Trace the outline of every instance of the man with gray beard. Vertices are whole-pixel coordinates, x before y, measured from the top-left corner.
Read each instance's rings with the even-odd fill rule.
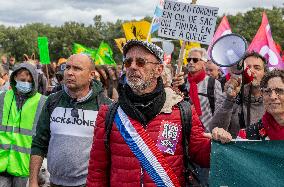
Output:
[[[266,59],[256,52],[246,54],[243,60],[245,68],[248,68],[251,73],[253,78],[252,82],[244,85],[243,91],[243,95],[239,94],[241,86],[241,80],[233,76],[231,78],[225,85],[225,91],[227,96],[221,108],[217,110],[209,125],[210,129],[211,130],[217,127],[227,130],[231,133],[234,138],[238,135],[240,128],[244,128],[249,126],[257,122],[263,116],[264,112],[264,108],[262,96],[260,88],[260,82],[263,77],[267,71]],[[231,89],[228,91],[229,86]]]
[[[87,182],[87,186],[94,187],[119,186],[130,186],[134,187],[143,186],[186,186],[186,183],[192,183],[192,167],[191,160],[205,167],[209,167],[210,143],[210,137],[223,143],[231,141],[231,137],[225,130],[221,129],[212,133],[213,137],[207,136],[194,108],[189,103],[185,102],[181,96],[177,94],[169,87],[164,87],[161,76],[163,71],[163,51],[156,45],[145,41],[133,40],[129,40],[123,48],[124,64],[126,74],[122,76],[118,88],[119,97],[118,102],[110,106],[102,105],[98,114],[89,164]]]

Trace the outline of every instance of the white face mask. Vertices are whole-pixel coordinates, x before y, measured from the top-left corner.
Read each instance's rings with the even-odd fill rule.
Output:
[[[29,93],[32,89],[32,83],[28,82],[18,81],[16,81],[16,86],[17,90],[21,92],[22,93]]]

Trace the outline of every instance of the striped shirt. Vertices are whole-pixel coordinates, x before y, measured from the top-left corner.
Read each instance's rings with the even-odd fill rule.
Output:
[[[198,95],[200,103],[202,114],[199,118],[206,130],[206,132],[209,132],[209,123],[213,116],[211,110],[208,98],[207,97],[202,95]],[[215,80],[214,92],[215,104],[215,111],[218,110],[219,107],[221,107],[222,103],[223,102],[225,98],[225,94],[223,94],[221,86],[221,83],[217,80]],[[202,93],[203,94],[207,94],[207,88],[208,84],[209,76],[206,75],[203,81],[201,81],[197,84],[198,90],[198,94]],[[189,82],[187,81],[186,85],[187,87],[188,92],[189,92],[190,86]]]

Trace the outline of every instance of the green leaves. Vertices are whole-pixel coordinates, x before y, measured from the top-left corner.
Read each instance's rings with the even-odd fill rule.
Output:
[[[61,57],[69,57],[72,53],[73,43],[83,44],[93,49],[98,47],[101,41],[105,41],[112,48],[114,61],[118,64],[122,64],[122,54],[116,46],[114,39],[125,37],[122,28],[122,24],[125,22],[134,21],[130,17],[128,21],[117,20],[116,22],[103,22],[101,15],[96,15],[93,20],[95,22],[91,25],[87,25],[75,22],[67,22],[60,26],[52,26],[48,24],[36,23],[29,24],[19,27],[6,27],[0,24],[0,52],[14,55],[18,61],[23,61],[23,54],[32,55],[30,54],[35,53],[37,58],[39,58],[39,52],[37,46],[37,38],[40,36],[46,36],[49,41],[49,46],[50,58],[52,61],[56,61]],[[227,15],[231,27],[234,32],[242,35],[250,42],[256,34],[261,22],[261,13],[265,10],[267,14],[272,31],[273,39],[284,48],[284,19],[283,21],[284,13],[284,7],[275,7],[272,9],[254,8],[244,13],[240,13],[233,16],[231,15]],[[173,55],[173,63],[178,58],[179,50],[179,41],[174,41],[175,47],[176,45]],[[151,21],[151,17],[146,17],[142,20]],[[153,37],[157,37],[154,34]]]

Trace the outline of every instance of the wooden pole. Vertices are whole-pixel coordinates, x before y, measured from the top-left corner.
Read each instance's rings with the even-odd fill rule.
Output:
[[[180,50],[178,62],[178,66],[176,72],[176,74],[179,74],[181,72],[183,63],[184,54],[184,50],[186,42],[184,41],[182,41],[181,49]]]
[[[46,68],[47,81],[47,85],[49,88],[50,84],[49,79],[48,66],[49,65],[45,64]]]

